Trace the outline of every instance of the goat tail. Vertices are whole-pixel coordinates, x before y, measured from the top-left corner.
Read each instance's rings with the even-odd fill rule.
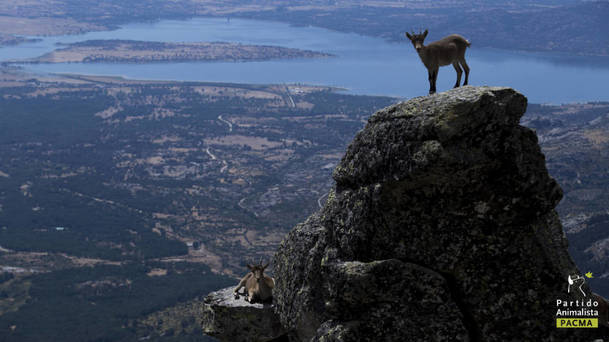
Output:
[[[465,42],[467,47],[470,47],[471,46],[471,42],[470,41],[466,39]]]

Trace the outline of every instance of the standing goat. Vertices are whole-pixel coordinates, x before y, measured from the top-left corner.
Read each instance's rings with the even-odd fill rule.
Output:
[[[258,302],[269,302],[272,298],[272,291],[275,284],[273,278],[264,275],[264,270],[268,267],[269,263],[264,264],[263,266],[261,262],[256,265],[247,264],[248,269],[251,271],[243,277],[238,285],[234,290],[235,297],[238,298],[239,294],[239,290],[243,287],[245,287],[245,299],[251,303]]]
[[[431,43],[426,46],[422,45],[428,33],[428,29],[423,33],[415,34],[405,33],[406,37],[410,39],[420,58],[428,71],[430,87],[429,93],[432,94],[436,92],[436,83],[439,67],[452,64],[457,72],[457,80],[454,88],[459,87],[462,73],[461,66],[465,72],[465,79],[463,85],[467,85],[470,68],[468,66],[465,59],[465,50],[472,44],[461,35],[453,34]]]

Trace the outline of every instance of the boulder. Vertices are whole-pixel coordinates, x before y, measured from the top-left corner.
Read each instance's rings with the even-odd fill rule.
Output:
[[[562,190],[549,175],[534,131],[518,124],[526,109],[527,99],[511,88],[465,86],[443,93],[417,98],[388,107],[374,114],[364,129],[358,133],[333,174],[336,184],[323,208],[293,229],[282,243],[274,259],[276,311],[282,324],[299,341],[591,341],[607,333],[606,329],[556,329],[556,300],[581,300],[582,295],[568,289],[568,275],[582,275],[570,258],[560,221],[554,209],[562,196]],[[592,295],[584,283],[582,287],[588,298]]]
[[[202,328],[204,333],[217,338],[221,341],[240,342],[247,342],[270,341],[278,338],[286,333],[281,324],[272,304],[262,304],[258,303],[252,304],[246,301],[244,296],[235,297],[233,293],[234,287],[229,287],[209,294],[204,300],[204,305],[202,308]]]

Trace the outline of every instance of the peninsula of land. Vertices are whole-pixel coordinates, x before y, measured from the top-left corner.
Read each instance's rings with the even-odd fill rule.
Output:
[[[258,61],[276,59],[309,58],[330,57],[331,54],[320,52],[275,46],[257,45],[252,45],[224,42],[211,42],[177,43],[124,40],[90,40],[76,43],[68,44],[64,47],[35,58],[15,61],[21,63],[141,63],[168,62],[209,61]]]
[[[8,35],[3,33],[0,33],[0,46],[11,46],[20,44],[26,42],[35,42],[41,40],[39,39],[31,39],[19,36],[12,35]]]

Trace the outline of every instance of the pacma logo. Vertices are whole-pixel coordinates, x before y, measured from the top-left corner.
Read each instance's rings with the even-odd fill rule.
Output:
[[[585,282],[585,278],[579,275],[575,274],[576,275],[569,275],[568,278],[568,293],[571,293],[572,286],[574,288],[578,288],[581,293],[582,293],[584,297],[587,294],[583,291],[582,287]],[[592,272],[588,272],[584,275],[588,278],[593,278],[593,274]]]
[[[585,297],[586,295],[587,294],[583,291],[582,287],[585,282],[584,278],[576,274],[577,275],[569,275],[568,278],[568,293],[571,293],[572,288],[577,288]]]
[[[578,299],[570,298],[565,300],[561,299],[557,299],[556,304],[556,328],[598,328],[599,306],[599,302],[592,298],[588,299]],[[584,277],[577,274],[574,275],[568,275],[567,281],[568,283],[568,293],[581,293],[584,297],[588,297],[582,288],[586,281]],[[592,278],[592,273],[589,272],[584,275],[589,278]]]

